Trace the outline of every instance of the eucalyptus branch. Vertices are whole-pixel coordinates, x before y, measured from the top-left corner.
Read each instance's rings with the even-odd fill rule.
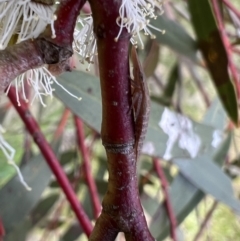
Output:
[[[13,46],[10,46],[0,52],[0,92],[3,92],[8,85],[19,75],[30,69],[38,68],[46,64],[50,65],[55,64],[59,64],[63,72],[64,71],[69,70],[68,59],[73,55],[72,45],[73,37],[73,33],[77,18],[81,9],[85,2],[85,0],[62,0],[55,14],[56,20],[54,23],[55,36],[52,36],[50,24],[46,29],[38,38],[26,40]]]
[[[85,212],[83,208],[79,202],[66,175],[63,170],[59,162],[52,149],[46,140],[37,123],[33,116],[31,114],[25,102],[21,99],[21,103],[20,107],[16,98],[15,90],[12,86],[8,92],[8,96],[12,103],[25,125],[29,133],[30,133],[41,152],[48,164],[51,169],[64,192],[73,210],[77,217],[79,222],[87,236],[91,235],[90,234],[92,229],[92,225]]]
[[[121,1],[101,0],[96,1],[92,0],[90,4],[93,12],[94,30],[97,40],[99,67],[100,75],[103,111],[101,137],[106,150],[107,156],[109,176],[108,189],[104,197],[102,205],[103,209],[101,214],[97,221],[93,231],[90,237],[90,241],[114,241],[119,232],[124,232],[127,241],[153,241],[154,239],[148,229],[139,197],[136,169],[136,156],[133,148],[135,139],[133,115],[131,109],[131,85],[128,54],[131,35],[125,28],[119,28],[116,22],[119,16],[119,10],[121,6]]]

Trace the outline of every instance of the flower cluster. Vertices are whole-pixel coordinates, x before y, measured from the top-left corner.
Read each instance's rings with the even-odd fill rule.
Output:
[[[194,132],[193,127],[192,121],[188,118],[180,114],[174,112],[167,108],[165,108],[162,115],[161,119],[158,124],[162,128],[163,132],[167,134],[169,138],[166,144],[166,149],[163,158],[167,160],[171,159],[172,157],[172,149],[176,142],[178,142],[178,146],[182,149],[187,151],[191,157],[191,158],[195,158],[197,155],[200,149],[201,145],[201,140],[199,136]]]
[[[48,96],[52,97],[53,95],[54,88],[52,88],[52,84],[54,84],[54,83],[58,85],[70,95],[79,100],[81,100],[81,98],[79,98],[72,94],[57,81],[55,76],[53,76],[49,70],[44,66],[43,67],[34,69],[31,69],[20,75],[14,80],[12,84],[15,84],[16,90],[16,94],[18,105],[20,106],[21,104],[19,100],[19,90],[20,88],[22,93],[23,99],[27,102],[29,102],[25,92],[25,84],[27,84],[32,87],[34,91],[34,95],[31,101],[31,105],[33,103],[35,99],[38,99],[45,108],[47,106],[46,105],[43,100],[42,96]],[[7,94],[11,86],[10,84],[7,90],[6,93]]]
[[[29,0],[0,0],[0,49],[4,49],[10,44],[14,43],[18,43],[25,40],[38,37],[44,30],[48,24],[51,26],[52,34],[52,38],[55,38],[54,22],[56,18],[54,14],[55,9],[54,4],[50,5],[45,5]],[[22,91],[23,97],[27,103],[28,101],[25,93],[24,84],[26,80],[28,84],[33,87],[34,92],[34,96],[32,102],[37,98],[41,102],[44,107],[45,105],[43,101],[42,96],[46,96],[50,95],[51,97],[54,90],[52,87],[53,83],[59,84],[54,76],[49,72],[45,66],[30,70],[22,74],[15,79],[12,84],[16,85],[16,93],[19,106],[20,105],[18,93],[19,87]],[[60,85],[61,87],[69,93],[64,87]],[[52,3],[55,1],[51,1]],[[73,96],[77,98],[79,97]]]
[[[140,31],[143,31],[145,35],[149,35],[153,40],[156,36],[150,31],[150,28],[154,29],[163,33],[164,35],[165,31],[160,29],[156,28],[150,24],[150,20],[151,18],[155,19],[158,17],[155,13],[155,8],[158,8],[160,11],[160,15],[163,11],[161,2],[158,1],[160,0],[123,0],[119,10],[119,16],[116,21],[116,22],[120,28],[119,32],[114,41],[118,41],[122,32],[123,28],[126,28],[129,33],[133,34],[132,38],[131,39],[132,44],[137,46],[138,42],[136,41],[136,37],[138,38],[141,46],[141,48],[145,48],[140,35]]]
[[[37,37],[43,32],[47,25],[51,25],[52,34],[52,38],[55,38],[54,22],[56,18],[54,14],[55,9],[54,4],[50,5],[45,5],[29,0],[0,0],[0,49],[5,49],[9,45],[21,42],[28,39]],[[25,80],[32,86],[35,93],[33,100],[38,97],[40,101],[44,106],[41,96],[44,95],[48,95],[52,96],[52,91],[51,84],[56,81],[55,77],[48,72],[45,67],[27,71],[22,74],[15,79],[12,83],[16,86],[17,92],[17,98],[19,102],[18,91],[18,87],[21,86],[23,96],[26,101],[28,101],[26,97],[23,84]]]
[[[41,1],[23,0],[0,0],[0,50],[5,48],[10,45],[32,38],[37,38],[43,32],[47,25],[51,25],[52,34],[52,38],[55,38],[54,22],[56,18],[54,14],[55,8],[54,1],[49,5],[42,4]],[[162,11],[162,6],[159,0],[123,0],[119,10],[119,17],[115,20],[119,28],[119,32],[115,39],[116,42],[120,39],[123,28],[126,28],[128,32],[132,34],[131,43],[137,45],[136,37],[138,38],[141,46],[143,49],[143,42],[139,32],[143,30],[145,35],[150,35],[151,38],[155,38],[149,28],[152,28],[158,31],[165,32],[150,25],[150,18],[156,18],[155,11],[155,7]],[[39,68],[30,70],[20,75],[11,83],[15,85],[18,105],[21,104],[19,100],[19,90],[21,90],[23,98],[28,102],[28,98],[25,92],[26,84],[31,86],[35,92],[31,103],[38,98],[43,106],[46,106],[43,100],[43,96],[52,96],[53,91],[52,84],[54,83],[59,85],[72,96],[79,98],[73,95],[57,82],[56,78],[51,73],[46,66]],[[86,16],[79,16],[74,33],[74,39],[73,48],[80,56],[81,63],[88,62],[87,70],[90,71],[90,65],[94,63],[94,58],[97,54],[96,40],[93,31],[93,20],[91,15]],[[15,151],[3,138],[0,133],[0,146],[10,163],[15,167],[22,183],[29,188],[24,181],[18,168],[12,160],[14,155]]]
[[[151,28],[164,34],[165,31],[157,28],[150,24],[150,18],[156,19],[155,8],[158,8],[160,11],[160,15],[163,11],[161,2],[158,0],[122,0],[122,3],[119,9],[119,16],[116,20],[117,25],[119,26],[119,30],[118,34],[115,38],[115,41],[118,41],[121,35],[123,29],[126,28],[128,32],[132,34],[131,43],[136,46],[138,45],[138,38],[141,47],[143,50],[144,46],[140,33],[142,30],[144,34],[149,36],[154,39],[156,36],[151,32]],[[94,56],[97,55],[96,40],[93,31],[93,20],[91,16],[84,17],[80,16],[78,19],[74,35],[74,41],[73,46],[75,51],[79,54],[81,58],[81,62],[87,61],[89,65],[87,69],[89,71],[90,65],[93,61]]]
[[[46,27],[49,23],[51,25],[52,33],[52,37],[55,37],[55,33],[53,24],[55,19],[54,10],[54,6],[49,6],[38,3],[33,2],[30,0],[0,0],[0,49],[5,49],[12,39],[18,43],[24,40],[32,38],[36,38]],[[18,39],[14,40],[15,35]]]

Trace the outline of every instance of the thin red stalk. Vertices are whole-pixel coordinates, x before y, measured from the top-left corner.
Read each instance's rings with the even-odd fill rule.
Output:
[[[68,118],[70,114],[70,113],[69,109],[65,108],[64,112],[55,131],[53,138],[53,140],[55,140],[59,138],[63,132],[67,122]]]
[[[169,218],[170,224],[171,229],[170,227],[171,236],[174,241],[177,241],[176,231],[177,225],[177,221],[172,208],[171,202],[168,191],[168,183],[165,176],[164,171],[163,172],[160,162],[161,161],[157,158],[153,158],[153,162],[155,170],[158,176],[161,181],[161,184],[165,199],[165,203]]]
[[[46,161],[50,167],[61,187],[67,198],[83,229],[87,236],[89,236],[92,230],[92,225],[90,221],[84,211],[73,190],[71,185],[58,160],[50,146],[46,140],[39,127],[38,124],[29,111],[24,100],[20,98],[21,106],[18,105],[16,98],[15,90],[12,86],[8,92],[8,96],[25,125],[29,132],[32,136],[35,142],[39,148]]]
[[[211,208],[208,212],[199,229],[199,230],[193,240],[194,241],[200,240],[198,239],[200,238],[208,223],[212,215],[218,204],[217,200],[216,202],[215,200]]]
[[[227,53],[228,57],[228,60],[229,68],[232,74],[233,79],[235,84],[237,95],[238,100],[240,100],[240,86],[238,74],[236,69],[232,60],[232,56],[231,45],[225,32],[224,26],[221,14],[219,8],[217,0],[212,0],[213,10],[215,14],[218,24],[220,33],[222,37],[223,44]]]
[[[0,217],[0,241],[2,241],[5,234],[5,230],[1,219]]]
[[[240,20],[240,11],[237,10],[234,5],[230,2],[228,1],[230,0],[222,0],[222,1],[231,11],[235,13],[235,14]]]
[[[90,192],[90,196],[92,201],[94,211],[94,215],[96,219],[99,215],[101,211],[101,205],[98,194],[96,184],[93,177],[91,173],[91,169],[90,156],[87,148],[85,144],[84,137],[84,132],[83,123],[81,119],[79,117],[75,116],[74,117],[75,125],[76,127],[77,139],[79,147],[80,151],[81,150],[83,161],[83,167],[86,180]]]

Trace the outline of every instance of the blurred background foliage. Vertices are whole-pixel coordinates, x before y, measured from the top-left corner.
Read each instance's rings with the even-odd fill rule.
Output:
[[[146,48],[138,51],[145,70],[152,100],[152,109],[144,153],[138,165],[139,181],[139,191],[150,229],[157,240],[169,240],[169,219],[163,202],[164,198],[160,180],[153,167],[153,156],[158,158],[169,184],[169,195],[179,225],[177,229],[178,240],[190,241],[203,240],[222,241],[239,240],[240,232],[239,214],[240,210],[239,194],[240,173],[239,164],[240,132],[232,126],[238,121],[238,103],[234,88],[234,77],[228,68],[227,59],[228,54],[221,39],[217,26],[217,20],[210,1],[206,0],[172,1],[164,1],[164,14],[151,24],[167,31],[165,34],[154,32],[156,39],[144,38]],[[76,221],[62,192],[48,167],[15,111],[6,97],[1,97],[1,122],[6,130],[4,137],[16,150],[15,161],[20,167],[26,181],[33,190],[28,193],[20,183],[14,169],[8,163],[1,151],[0,153],[0,216],[6,232],[4,239],[8,241],[39,240],[84,241],[86,237]],[[90,152],[92,171],[101,200],[106,190],[108,177],[106,159],[99,134],[101,123],[101,98],[96,59],[90,73],[85,72],[86,66],[79,63],[78,56],[75,56],[76,68],[73,72],[61,75],[57,80],[72,93],[83,98],[80,102],[70,96],[56,85],[55,99],[45,99],[48,108],[43,107],[36,100],[30,107],[48,141],[50,142],[89,217],[94,220],[92,207],[83,169],[83,160],[76,141],[76,133],[72,113],[80,117],[85,122],[85,142]],[[158,125],[165,106],[192,119],[192,128],[202,141],[197,157],[192,159],[188,152],[180,148],[177,143],[173,146],[171,162],[163,160],[168,137]],[[222,0],[218,1],[225,25],[225,32],[231,44],[228,49],[232,52],[232,60],[239,76],[240,46],[240,20],[233,11]],[[66,122],[58,142],[53,142],[54,133],[64,118]],[[217,148],[212,145],[213,134],[217,129],[221,134],[221,142]],[[240,10],[240,1],[231,0],[235,9]],[[118,240],[125,240],[119,235]],[[149,143],[155,147],[150,149]]]

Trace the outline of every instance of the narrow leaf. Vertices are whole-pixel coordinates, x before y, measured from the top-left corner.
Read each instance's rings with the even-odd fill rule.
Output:
[[[22,175],[24,176],[25,180],[32,189],[31,191],[27,191],[20,182],[18,176],[16,176],[7,183],[0,191],[0,215],[4,224],[5,229],[7,234],[17,227],[20,222],[27,216],[40,199],[41,195],[49,183],[51,178],[52,173],[47,164],[41,155],[38,155],[33,158],[25,165],[21,169]],[[57,143],[54,149],[59,147],[59,143]]]
[[[194,185],[180,173],[176,177],[172,182],[169,194],[174,213],[176,217],[179,225],[198,204],[202,200],[205,195],[203,192]],[[150,226],[150,229],[155,237],[159,237],[156,239],[159,241],[164,239],[169,233],[170,229],[168,216],[165,209],[165,206],[162,204],[161,206],[155,214]],[[229,135],[219,148],[213,158],[216,163],[221,166],[224,161],[230,145],[231,141],[231,135]]]
[[[63,74],[58,80],[64,87],[77,96],[82,97],[80,102],[61,89],[61,87],[54,85],[55,90],[55,95],[69,108],[77,115],[84,120],[85,123],[100,133],[100,131],[102,116],[100,85],[98,78],[87,73],[74,71],[70,74]],[[143,149],[143,153],[156,156],[162,157],[165,153],[168,137],[159,126],[159,123],[162,117],[164,111],[164,107],[151,101],[151,111],[149,125],[145,142]],[[199,155],[202,155],[213,149],[211,145],[213,133],[215,129],[211,127],[191,121],[194,132],[200,137],[202,145],[199,150]],[[187,151],[180,148],[177,141],[173,147],[172,154],[173,157],[189,157],[189,153]]]
[[[237,100],[235,91],[234,86],[230,78],[228,70],[228,56],[221,38],[220,32],[218,30],[216,22],[210,5],[209,0],[192,0],[187,2],[188,3],[193,25],[198,39],[198,44],[202,52],[207,65],[219,96],[228,114],[232,121],[236,124],[238,123],[238,113]]]
[[[156,38],[158,42],[167,46],[178,53],[183,55],[189,58],[195,62],[197,62],[197,56],[196,58],[197,49],[197,45],[196,43],[190,36],[182,26],[175,22],[169,19],[163,14],[164,15],[158,16],[157,20],[153,21],[151,21],[151,24],[155,27],[161,29],[165,31],[164,35],[160,32],[155,30],[151,30],[156,36]]]

